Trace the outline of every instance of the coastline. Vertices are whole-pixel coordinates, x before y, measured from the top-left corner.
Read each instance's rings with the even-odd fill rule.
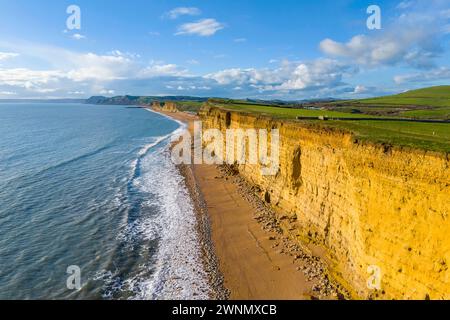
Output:
[[[283,235],[273,211],[256,196],[252,187],[229,167],[205,165],[179,165],[179,171],[184,178],[197,212],[199,233],[201,238],[206,269],[210,275],[210,281],[215,295],[212,299],[251,300],[282,300],[336,299],[345,297],[337,286],[329,280],[327,267],[320,257],[313,255],[310,250],[289,239]],[[186,124],[188,130],[193,130],[193,121],[198,120],[197,116],[181,112],[175,113],[158,110],[154,111]]]
[[[208,275],[209,281],[211,288],[210,300],[228,300],[230,295],[229,291],[224,287],[224,277],[220,271],[218,259],[217,259],[211,237],[211,230],[207,207],[202,195],[202,193],[196,181],[193,170],[193,165],[180,164],[176,166],[180,174],[184,179],[185,185],[193,203],[196,216],[197,231],[200,241],[200,245],[202,253],[203,265]],[[198,117],[185,113],[175,114],[149,108],[144,109],[159,114],[177,122],[182,126],[171,134],[176,137],[185,130],[193,130],[192,124]]]

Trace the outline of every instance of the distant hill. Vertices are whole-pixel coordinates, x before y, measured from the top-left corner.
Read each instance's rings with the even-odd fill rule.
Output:
[[[84,101],[87,104],[114,105],[149,105],[153,102],[158,101],[185,101],[200,102],[204,102],[208,100],[208,98],[195,97],[187,96],[133,96],[128,95],[124,96],[109,97],[99,96],[94,96]]]
[[[345,112],[360,113],[371,115],[388,116],[398,116],[416,119],[433,119],[450,120],[450,86],[446,85],[444,86],[437,86],[408,91],[400,94],[386,96],[366,99],[339,101],[333,102],[326,105],[327,109]]]
[[[354,100],[357,102],[367,104],[401,105],[413,105],[417,106],[438,107],[450,107],[450,86],[434,86],[436,87],[431,87],[408,91],[400,94],[388,96],[366,99],[358,100]]]
[[[445,85],[447,86],[438,86],[425,88],[414,90],[408,91],[397,95],[398,97],[417,98],[431,98],[450,99],[450,85]]]
[[[126,95],[124,96],[109,97],[99,96],[94,96],[86,100],[85,103],[90,104],[117,105],[149,105],[153,102],[157,101],[188,102],[205,102],[209,100],[214,101],[219,101],[222,103],[243,103],[274,106],[281,106],[292,107],[299,106],[305,103],[310,103],[329,102],[338,101],[338,99],[330,98],[286,101],[284,100],[274,100],[252,99],[233,99],[223,98],[203,97],[181,96],[136,96]]]

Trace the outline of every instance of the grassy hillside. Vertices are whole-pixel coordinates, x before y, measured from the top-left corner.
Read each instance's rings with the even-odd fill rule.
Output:
[[[432,107],[441,106],[450,106],[450,86],[439,86],[435,87],[432,87],[414,90],[391,96],[381,97],[369,99],[359,100],[359,102],[364,103],[373,104],[371,103],[382,104],[407,105],[414,104],[420,106],[434,106]]]
[[[414,90],[399,94],[398,96],[405,97],[417,98],[424,97],[433,98],[446,99],[450,99],[450,85],[446,85],[444,86],[438,86],[425,88]]]
[[[333,103],[330,108],[340,110],[357,110],[360,112],[368,114],[389,115],[420,119],[450,119],[450,86],[439,86],[409,91],[396,95],[358,100],[353,100]]]

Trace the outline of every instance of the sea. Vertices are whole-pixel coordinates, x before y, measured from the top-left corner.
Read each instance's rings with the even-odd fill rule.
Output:
[[[211,292],[207,274],[203,265],[195,211],[183,178],[171,160],[169,148],[171,138],[178,135],[185,129],[183,124],[146,109],[126,106],[106,106],[66,103],[0,103],[0,299],[71,299],[90,300],[97,299],[128,300],[209,299]]]

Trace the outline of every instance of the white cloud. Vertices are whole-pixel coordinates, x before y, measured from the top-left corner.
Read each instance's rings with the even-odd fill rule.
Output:
[[[99,55],[92,53],[85,54],[73,54],[71,61],[74,66],[75,67],[67,72],[67,77],[75,81],[96,80],[114,80],[127,78],[137,67],[136,63],[132,59],[122,55]]]
[[[181,16],[185,15],[194,16],[199,15],[201,14],[201,10],[195,7],[177,7],[166,13],[165,16],[166,16],[171,19],[176,19]]]
[[[362,85],[357,85],[354,89],[353,94],[360,94],[368,92],[368,88]]]
[[[115,94],[115,90],[107,89],[102,89],[99,93],[103,95],[113,95]]]
[[[275,88],[278,90],[302,90],[310,88],[333,87],[344,85],[342,80],[344,75],[356,72],[356,70],[346,65],[337,62],[337,61],[329,59],[319,59],[308,63],[302,63],[296,66],[289,79]]]
[[[254,69],[246,69],[235,68],[231,69],[228,69],[209,74],[206,75],[205,78],[215,80],[218,84],[223,85],[228,85],[233,83],[242,84],[250,81],[252,74],[257,71]]]
[[[199,61],[194,59],[191,59],[187,61],[187,63],[193,65],[197,65],[201,63]]]
[[[141,55],[136,53],[127,52],[123,52],[119,50],[114,50],[110,52],[109,51],[108,55],[111,55],[119,57],[123,57],[133,59],[137,59],[141,58]]]
[[[97,94],[104,88],[103,86],[113,82],[122,81],[121,87],[130,83],[142,81],[155,77],[169,76],[174,77],[187,75],[187,70],[172,64],[166,64],[152,61],[149,66],[140,62],[140,55],[116,50],[103,55],[92,53],[81,53],[54,47],[25,43],[0,43],[4,47],[11,47],[25,56],[46,62],[47,68],[41,70],[29,68],[0,68],[0,91],[17,91],[20,96],[30,96],[32,92],[41,94],[58,92],[61,96],[67,95],[67,92],[83,92],[87,94]],[[7,58],[13,56],[4,54]]]
[[[238,39],[234,39],[234,42],[238,43],[242,43],[247,42],[247,39],[245,38],[236,38]]]
[[[62,48],[37,44],[20,42],[18,43],[8,43],[0,42],[0,45],[13,49],[15,52],[19,52],[23,57],[28,58],[38,59],[45,62],[52,73],[57,73],[60,78],[65,78],[76,81],[95,80],[101,80],[105,81],[126,78],[138,71],[141,67],[138,62],[139,55],[128,53],[124,53],[118,50],[114,50],[107,54],[102,55],[90,52],[86,53],[67,50]]]
[[[330,90],[325,92],[337,92],[331,90],[344,86],[343,77],[354,72],[350,67],[330,59],[320,59],[308,62],[295,62],[285,61],[281,63],[279,67],[271,69],[267,68],[260,69],[252,68],[245,69],[237,68],[223,70],[202,76],[193,76],[185,69],[175,64],[153,61],[148,65],[143,65],[121,53],[115,52],[107,55],[71,53],[67,61],[68,65],[65,69],[45,70],[38,71],[24,68],[20,69],[0,69],[0,91],[17,92],[20,97],[63,97],[69,94],[74,96],[130,94],[158,94],[166,90],[172,90],[166,94],[175,94],[181,90],[186,94],[204,94],[222,96],[228,96],[236,94],[248,96],[272,96],[280,99],[283,92],[287,95],[296,94],[303,91],[309,91],[304,95],[311,96],[315,90]],[[120,87],[120,92],[110,89],[111,86]]]
[[[0,69],[0,85],[14,86],[33,90],[38,88],[43,85],[47,85],[65,77],[64,73],[60,71],[43,71],[31,70],[26,68]]]
[[[355,69],[331,59],[318,59],[311,62],[303,62],[303,63],[284,61],[279,69],[253,69],[255,68],[244,69],[236,68],[223,70],[218,72],[206,75],[205,78],[215,80],[219,85],[226,86],[230,86],[239,90],[252,88],[261,92],[268,91],[298,91],[326,87],[334,87],[343,85],[343,80],[344,75],[356,72]]]
[[[9,96],[13,95],[17,95],[17,94],[16,92],[8,91],[0,91],[0,95]]]
[[[37,93],[45,94],[52,93],[53,93],[59,90],[58,88],[35,88],[33,91]]]
[[[400,2],[397,6],[397,10],[398,9],[402,10],[410,8],[414,3],[413,1],[404,1]]]
[[[0,61],[9,59],[19,56],[19,54],[10,52],[0,52]]]
[[[44,70],[18,69],[0,69],[0,91],[17,92],[20,97],[56,97],[89,95],[146,94],[175,94],[181,91],[185,94],[200,94],[220,96],[259,96],[280,98],[284,95],[303,95],[310,96],[320,91],[332,95],[334,88],[345,88],[344,77],[356,71],[347,65],[331,59],[319,59],[307,62],[299,62],[283,61],[273,68],[235,68],[227,69],[205,75],[194,76],[186,69],[176,64],[159,61],[152,61],[145,65],[138,54],[115,50],[105,54],[76,52],[54,47],[30,44],[8,48],[13,51],[29,55],[47,62],[48,68]],[[120,88],[120,92],[110,89],[111,87]],[[195,60],[190,60],[191,65],[199,62]]]
[[[212,89],[211,87],[207,86],[198,86],[194,85],[184,86],[179,85],[179,86],[175,88],[171,86],[166,86],[167,89],[175,89],[179,91],[185,91],[189,90],[190,91],[194,90],[194,91],[198,90],[203,91],[208,91]]]
[[[214,35],[217,31],[222,30],[225,26],[221,23],[213,19],[203,19],[196,22],[183,24],[184,25],[179,26],[178,31],[175,35],[196,35],[205,37]]]
[[[402,14],[386,28],[378,32],[373,32],[367,35],[360,34],[353,37],[346,42],[340,42],[330,39],[324,39],[320,44],[320,49],[329,56],[345,58],[358,64],[371,67],[378,66],[385,66],[402,65],[411,66],[417,68],[428,68],[433,67],[435,60],[442,52],[441,42],[440,40],[445,30],[445,10],[441,10],[445,1],[422,1],[405,1],[398,6],[403,10]]]
[[[371,37],[363,35],[354,36],[348,43],[340,43],[327,38],[320,43],[321,50],[328,55],[347,58],[359,64],[371,66],[388,65],[395,65],[402,62],[411,65],[419,67],[424,66],[428,66],[432,64],[432,59],[437,55],[439,48],[434,46],[429,42],[430,38],[430,34],[424,30],[421,30],[417,27],[414,31],[394,34],[388,34],[378,37]]]
[[[19,96],[35,97],[34,93],[52,93],[52,97],[58,95],[63,97],[69,92],[83,92],[87,95],[95,95],[109,86],[116,86],[121,88],[121,93],[128,93],[130,89],[142,88],[155,87],[166,82],[183,77],[180,81],[184,82],[184,78],[190,77],[188,70],[177,65],[160,61],[152,61],[148,64],[142,62],[139,54],[116,50],[103,54],[77,52],[55,47],[23,42],[8,43],[0,41],[0,46],[6,48],[12,52],[18,52],[27,59],[42,61],[46,67],[42,69],[34,68],[0,68],[0,91],[5,91],[17,92]],[[206,90],[207,84],[200,78],[200,83],[194,85],[199,90]],[[13,55],[7,54],[2,56],[9,57]],[[190,61],[194,64],[198,61]]]
[[[86,93],[83,91],[69,91],[68,94],[71,95],[83,95]]]
[[[415,73],[404,75],[399,75],[394,77],[394,81],[398,84],[409,82],[421,82],[434,81],[443,80],[450,81],[450,67],[439,67],[441,68],[436,68],[428,71]]]
[[[161,77],[159,76],[183,76],[187,75],[187,69],[182,68],[175,64],[165,64],[157,62],[152,62],[150,65],[139,71],[137,75],[138,78]]]
[[[72,35],[72,38],[76,40],[79,40],[86,39],[86,36],[83,35],[78,33],[76,33]]]

